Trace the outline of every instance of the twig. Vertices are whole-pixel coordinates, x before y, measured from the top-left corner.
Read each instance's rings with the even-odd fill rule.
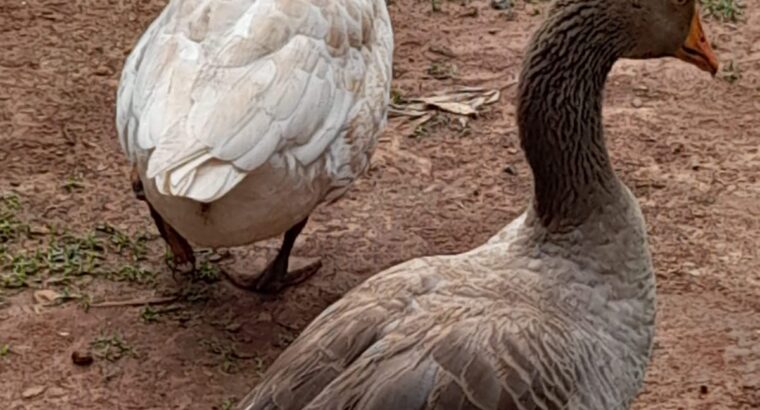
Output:
[[[498,88],[500,89],[498,90],[502,91],[517,84],[518,84],[519,80],[518,78],[514,78],[507,83]]]
[[[90,305],[91,308],[122,307],[125,306],[132,306],[153,305],[166,304],[174,302],[179,298],[175,296],[170,297],[159,297],[153,298],[133,299],[121,301],[108,301],[100,303]]]
[[[759,61],[760,61],[760,56],[754,56],[740,60],[737,61],[738,64],[742,64],[753,63]]]
[[[291,331],[298,332],[304,330],[296,326],[294,326],[279,320],[273,316],[273,320],[272,320],[275,324],[280,326]]]

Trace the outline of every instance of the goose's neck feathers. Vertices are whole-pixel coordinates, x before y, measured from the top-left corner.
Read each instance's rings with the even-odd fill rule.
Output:
[[[531,258],[548,261],[547,266],[565,266],[569,269],[547,268],[553,272],[564,271],[571,275],[566,280],[606,294],[609,300],[636,304],[637,308],[630,311],[632,321],[651,324],[654,317],[654,277],[644,221],[635,198],[616,176],[611,166],[605,144],[602,121],[603,86],[613,65],[633,44],[621,33],[619,17],[594,1],[574,2],[568,0],[568,4],[557,9],[535,35],[525,59],[519,90],[518,117],[521,142],[535,178],[533,204],[526,215],[524,240]],[[647,350],[651,334],[647,335],[640,345]]]
[[[549,231],[559,232],[573,230],[588,221],[603,206],[627,207],[629,198],[622,192],[620,183],[611,168],[604,139],[601,113],[605,80],[614,63],[630,45],[630,41],[620,34],[619,23],[607,7],[601,7],[592,2],[577,2],[558,9],[534,36],[524,62],[519,90],[518,115],[521,142],[534,175],[534,213]]]

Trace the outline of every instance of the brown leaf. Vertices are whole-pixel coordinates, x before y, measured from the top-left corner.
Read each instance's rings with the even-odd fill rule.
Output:
[[[49,305],[57,301],[62,295],[54,290],[46,289],[34,291],[33,296],[36,304],[45,305]]]
[[[439,93],[432,96],[416,98],[411,100],[407,103],[401,104],[391,104],[390,116],[406,116],[415,118],[422,117],[435,111],[442,111],[465,116],[473,116],[478,114],[480,108],[485,105],[491,104],[499,100],[500,96],[500,91],[496,89],[487,89],[476,87],[467,87]]]

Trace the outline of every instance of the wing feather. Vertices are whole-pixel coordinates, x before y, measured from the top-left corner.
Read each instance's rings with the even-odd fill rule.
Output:
[[[277,160],[278,164],[309,165],[326,153],[333,141],[344,133],[353,107],[362,102],[368,61],[375,53],[363,51],[370,44],[350,42],[362,38],[366,13],[354,13],[339,2],[317,6],[310,0],[209,0],[175,1],[171,2],[141,38],[126,63],[120,86],[117,107],[117,126],[122,147],[133,162],[137,154],[148,157],[146,175],[155,179],[159,191],[165,194],[186,196],[204,202],[213,201],[232,189],[247,174],[279,155],[295,159]]]
[[[391,319],[398,315],[392,302],[372,302],[368,299],[363,303],[340,301],[316,319],[273,365],[259,385],[240,404],[240,410],[276,409],[281,410],[343,410],[352,409],[375,410],[557,410],[563,408],[568,398],[552,385],[563,382],[539,370],[548,365],[538,361],[525,345],[528,335],[509,334],[498,320],[482,316],[450,322],[445,325],[426,314],[402,322]]]

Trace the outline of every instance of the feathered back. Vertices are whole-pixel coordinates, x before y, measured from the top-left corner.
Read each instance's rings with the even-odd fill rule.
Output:
[[[173,0],[139,40],[125,65],[119,89],[117,108],[117,127],[123,149],[132,161],[147,157],[147,178],[154,178],[161,194],[189,197],[202,202],[211,202],[228,192],[248,174],[269,161],[277,159],[277,163],[307,166],[326,153],[338,137],[346,135],[353,119],[361,115],[368,103],[384,117],[389,90],[392,49],[392,34],[385,4],[378,1],[276,0]]]

